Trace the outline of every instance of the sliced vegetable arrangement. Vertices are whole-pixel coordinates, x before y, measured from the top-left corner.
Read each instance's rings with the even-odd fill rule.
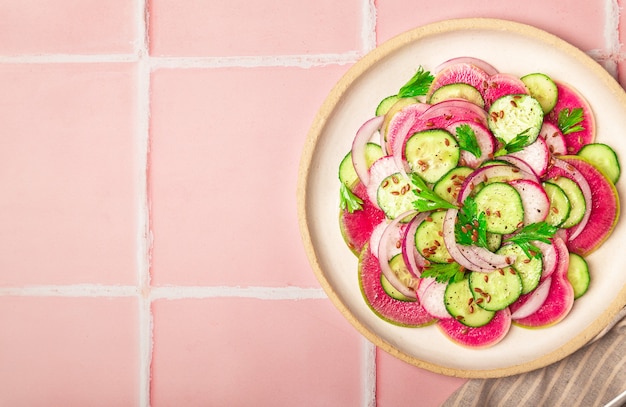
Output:
[[[539,72],[519,77],[499,71],[484,60],[464,56],[445,62],[431,72],[421,67],[398,93],[381,100],[373,117],[358,129],[351,148],[339,166],[340,192],[340,228],[347,246],[359,258],[358,279],[364,300],[376,315],[391,323],[410,328],[436,324],[454,343],[477,348],[492,346],[504,338],[513,325],[530,328],[547,327],[565,319],[577,299],[584,295],[592,281],[593,272],[585,259],[609,237],[619,219],[620,205],[615,185],[621,173],[617,155],[609,145],[595,142],[596,131],[593,113],[585,98],[572,86]]]

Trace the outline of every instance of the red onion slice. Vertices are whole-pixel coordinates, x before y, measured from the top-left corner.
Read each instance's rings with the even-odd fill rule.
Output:
[[[416,293],[414,288],[410,288],[406,286],[399,280],[397,275],[391,268],[389,264],[389,249],[390,245],[399,248],[393,240],[395,238],[398,242],[401,235],[402,221],[409,216],[415,215],[416,211],[407,211],[390,222],[385,229],[382,234],[378,248],[377,255],[382,272],[390,284],[399,292],[408,298],[417,299]]]
[[[402,248],[403,258],[409,270],[415,277],[419,277],[422,271],[427,264],[426,260],[418,251],[415,244],[415,234],[418,227],[431,212],[423,212],[416,215],[409,223],[405,231],[405,235]]]
[[[458,202],[463,202],[470,194],[474,187],[481,183],[486,181],[491,178],[496,177],[504,177],[522,179],[529,179],[537,182],[537,177],[533,174],[522,170],[515,166],[494,164],[496,165],[490,165],[477,169],[466,178],[459,192]]]
[[[549,277],[556,270],[558,262],[558,252],[553,244],[546,243],[539,241],[533,241],[532,243],[540,249],[541,251],[543,265],[541,279],[543,280]]]
[[[531,165],[521,158],[511,155],[505,155],[497,157],[497,160],[506,162],[516,167],[520,170],[524,172],[524,179],[530,179],[536,182],[540,181],[538,177]]]
[[[536,312],[544,303],[549,294],[552,278],[548,277],[542,282],[531,292],[518,299],[518,301],[523,302],[519,307],[515,306],[511,306],[512,310],[511,318],[514,320],[524,318]]]
[[[461,252],[468,260],[482,268],[474,271],[486,271],[488,272],[507,267],[514,263],[516,259],[516,256],[506,256],[494,253],[485,248],[477,246],[470,246],[458,245]]]
[[[351,153],[353,165],[357,175],[362,183],[365,185],[369,185],[369,172],[366,157],[366,146],[372,137],[380,128],[384,120],[384,116],[377,116],[365,122],[359,129],[353,141],[352,146]]]
[[[585,212],[581,221],[570,229],[570,233],[568,233],[568,239],[571,240],[575,239],[582,231],[585,227],[590,217],[592,206],[592,191],[586,178],[572,165],[558,158],[553,158],[553,164],[554,166],[561,169],[566,172],[567,175],[578,184],[583,194],[585,200],[586,206]]]
[[[456,218],[458,213],[458,209],[448,209],[444,218],[443,225],[443,239],[447,249],[453,259],[466,269],[479,272],[490,272],[509,265],[515,260],[509,256],[509,261],[507,261],[507,256],[498,255],[486,249],[475,246],[468,246],[457,244],[455,236],[455,228]]]

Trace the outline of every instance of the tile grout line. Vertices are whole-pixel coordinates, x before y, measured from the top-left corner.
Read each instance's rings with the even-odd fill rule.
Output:
[[[362,375],[361,379],[362,393],[362,401],[361,403],[362,407],[375,407],[377,403],[376,395],[377,381],[376,354],[377,350],[376,346],[366,338],[362,336],[361,341]]]
[[[148,41],[148,6],[146,0],[137,0],[135,4],[136,10],[136,55],[138,59],[137,66],[137,115],[138,121],[136,130],[138,179],[137,220],[137,269],[138,299],[138,349],[139,353],[138,390],[138,406],[143,407],[148,407],[152,404],[150,398],[151,390],[151,370],[153,347],[153,320],[150,296],[150,277],[152,237],[151,232],[149,181],[148,177],[150,164],[149,154],[150,138],[149,128],[150,124],[150,92],[151,86]]]
[[[606,68],[613,77],[618,78],[618,64],[621,59],[620,54],[619,23],[621,11],[617,0],[605,0],[605,13],[604,36],[609,54],[609,56],[605,64]]]

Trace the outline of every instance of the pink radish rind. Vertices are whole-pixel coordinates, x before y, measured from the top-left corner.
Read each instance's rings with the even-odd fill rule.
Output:
[[[511,325],[511,315],[509,309],[506,309],[496,312],[492,320],[486,325],[479,327],[469,327],[456,320],[455,318],[442,319],[438,321],[437,325],[443,333],[453,341],[461,345],[472,348],[484,348],[494,345],[499,342],[505,337],[509,330]]]
[[[381,277],[382,273],[378,259],[366,245],[363,250],[359,259],[359,264],[358,269],[360,289],[367,304],[373,312],[383,319],[393,324],[403,326],[418,327],[428,325],[436,322],[436,318],[429,314],[418,301],[403,301],[397,300],[389,296],[384,290],[381,284]]]

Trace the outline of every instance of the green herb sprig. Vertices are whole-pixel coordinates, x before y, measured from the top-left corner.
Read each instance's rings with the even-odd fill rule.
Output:
[[[524,252],[529,258],[535,258],[541,255],[539,248],[531,243],[534,241],[540,241],[544,243],[550,243],[550,238],[552,238],[558,229],[557,227],[551,225],[544,221],[540,222],[532,223],[523,227],[520,231],[503,241],[503,243],[509,242],[516,243]]]
[[[415,201],[413,201],[413,205],[416,210],[423,212],[439,209],[452,209],[457,207],[434,193],[420,177],[413,172],[411,175],[411,181],[415,188],[411,188],[416,197]]]
[[[340,190],[340,206],[341,210],[347,210],[351,213],[355,212],[354,211],[362,209],[363,200],[353,193],[345,184],[341,183]]]
[[[575,132],[584,130],[584,127],[580,123],[584,120],[583,113],[583,108],[565,108],[559,111],[558,116],[557,124],[559,128],[564,135]]]
[[[488,248],[487,235],[487,225],[486,214],[483,212],[478,212],[477,204],[473,198],[470,196],[465,199],[462,207],[459,211],[457,217],[458,222],[455,225],[455,236],[457,243],[465,245],[474,245],[485,248]]]
[[[456,135],[459,145],[460,149],[467,151],[472,154],[477,158],[481,156],[482,152],[478,144],[475,132],[468,124],[462,124],[456,128]]]
[[[434,79],[434,75],[431,75],[430,71],[425,71],[421,65],[417,71],[415,75],[404,85],[399,89],[398,96],[401,98],[420,96],[426,95],[431,84]]]
[[[516,136],[508,142],[507,142],[501,138],[496,138],[500,145],[500,147],[494,154],[495,158],[496,157],[520,151],[524,149],[528,145],[529,137],[527,133],[532,129],[528,128]]]
[[[442,283],[449,283],[461,281],[465,276],[465,270],[462,266],[455,262],[450,263],[432,263],[424,268],[420,276],[422,278],[435,278],[436,281]]]

